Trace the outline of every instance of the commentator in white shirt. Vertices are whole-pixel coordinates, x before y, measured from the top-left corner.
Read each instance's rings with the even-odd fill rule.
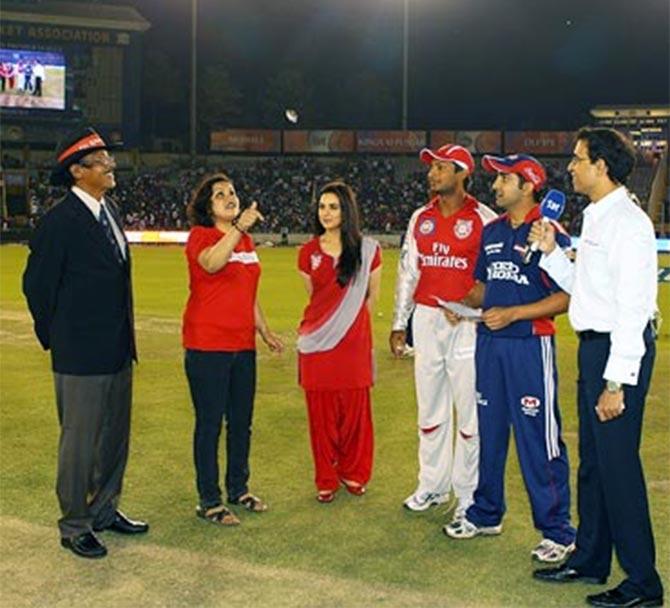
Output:
[[[583,128],[577,135],[573,156],[568,166],[575,192],[586,195],[591,201],[584,211],[583,227],[574,264],[556,244],[552,225],[541,222],[534,224],[529,239],[538,242],[542,255],[540,265],[570,296],[569,319],[579,336],[578,369],[579,454],[578,493],[579,524],[575,551],[565,564],[558,568],[535,570],[534,577],[544,581],[605,583],[610,573],[613,547],[626,577],[618,586],[602,593],[587,596],[587,603],[597,606],[661,606],[663,601],[663,588],[655,566],[655,551],[643,471],[639,453],[644,405],[651,378],[655,355],[655,338],[652,321],[656,308],[657,284],[657,256],[653,224],[624,186],[634,166],[636,154],[631,143],[620,132],[605,128]]]

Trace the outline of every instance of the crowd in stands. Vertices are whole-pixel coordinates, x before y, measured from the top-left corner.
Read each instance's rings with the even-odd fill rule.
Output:
[[[259,228],[260,232],[279,233],[284,229],[290,232],[312,232],[314,199],[320,187],[330,180],[345,179],[357,193],[365,230],[372,233],[403,231],[413,210],[425,203],[429,197],[425,169],[419,164],[401,167],[388,157],[349,157],[325,162],[320,158],[298,157],[270,157],[266,159],[223,167],[167,167],[136,172],[117,170],[117,186],[112,194],[123,210],[126,230],[188,229],[185,213],[186,205],[193,189],[206,173],[222,170],[234,180],[243,207],[256,200],[266,219]],[[544,160],[548,173],[547,187],[560,189],[568,195],[569,203],[561,221],[573,235],[579,231],[578,221],[586,201],[572,192],[571,180],[565,169],[566,162],[561,159]],[[31,213],[36,220],[62,195],[62,191],[48,186],[48,172],[42,171],[31,176],[30,199]],[[490,187],[493,177],[478,168],[471,179],[469,190],[476,198],[495,209],[495,200]]]

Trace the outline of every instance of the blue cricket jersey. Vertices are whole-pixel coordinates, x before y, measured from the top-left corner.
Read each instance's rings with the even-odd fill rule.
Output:
[[[523,257],[526,250],[528,236],[533,222],[541,218],[540,206],[536,205],[526,216],[523,223],[516,228],[512,227],[507,213],[484,226],[481,241],[480,250],[474,274],[475,279],[485,284],[484,298],[482,306],[484,310],[494,307],[506,307],[537,302],[556,292],[561,291],[560,287],[539,267],[540,252],[533,254],[529,264],[523,264]],[[500,330],[492,331],[481,321],[478,325],[478,333],[499,337],[520,337],[552,335],[556,332],[552,317],[517,321]],[[568,248],[572,245],[570,238],[556,222],[551,222],[556,228],[556,240],[559,247]]]

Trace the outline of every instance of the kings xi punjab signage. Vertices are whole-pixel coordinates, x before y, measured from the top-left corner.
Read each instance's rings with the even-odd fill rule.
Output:
[[[377,153],[393,153],[404,154],[418,153],[422,148],[426,146],[426,133],[423,131],[358,131],[356,134],[357,141],[356,146],[358,152]]]

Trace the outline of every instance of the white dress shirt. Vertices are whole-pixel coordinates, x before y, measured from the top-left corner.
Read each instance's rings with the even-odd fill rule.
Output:
[[[89,194],[76,186],[72,186],[71,190],[86,206],[91,212],[97,221],[100,219],[101,207],[106,204],[104,197],[99,201]],[[117,224],[111,212],[106,207],[105,211],[123,258],[125,260],[127,256],[126,249],[126,242],[120,227]]]
[[[571,294],[568,314],[571,324],[576,331],[592,330],[611,334],[611,347],[603,378],[625,384],[636,385],[641,360],[645,352],[643,332],[656,310],[657,286],[657,256],[654,230],[650,218],[631,198],[623,185],[598,201],[588,205],[584,212],[583,228],[574,265],[558,246],[551,254],[542,256],[540,264],[563,290]]]

